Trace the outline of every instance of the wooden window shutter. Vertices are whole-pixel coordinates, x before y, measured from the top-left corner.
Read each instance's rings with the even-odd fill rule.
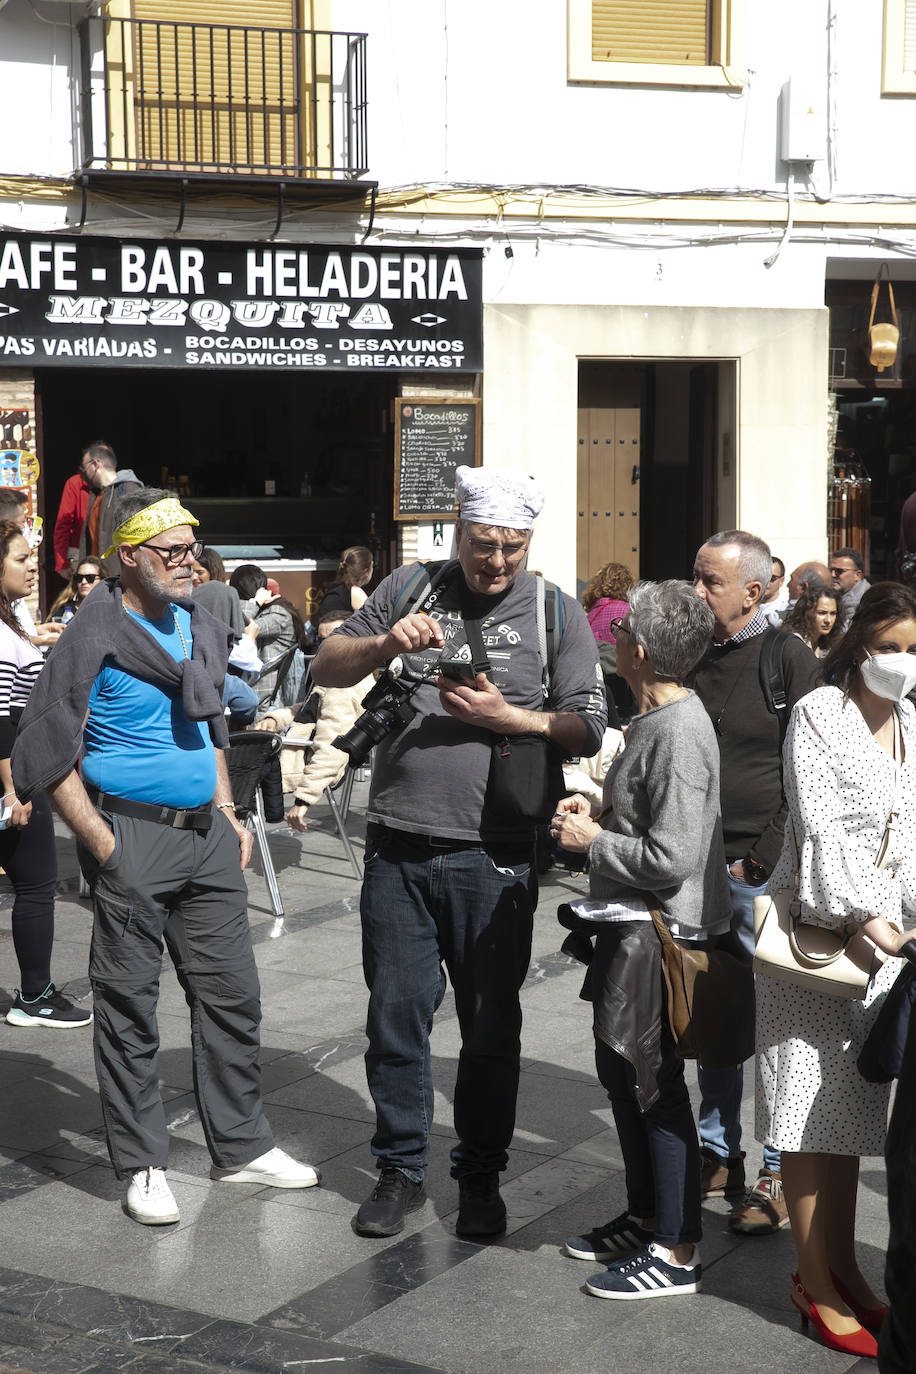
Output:
[[[904,19],[903,70],[908,73],[916,73],[916,0],[905,0]]]
[[[592,0],[592,60],[617,63],[648,63],[672,65],[709,65],[710,6],[715,0]]]
[[[299,150],[300,92],[301,77],[295,33],[298,0],[258,0],[254,3],[229,5],[223,0],[183,0],[179,7],[171,0],[133,0],[133,17],[142,21],[158,21],[167,26],[157,31],[150,26],[140,26],[135,34],[133,59],[138,151],[148,165],[177,165],[190,170],[216,166],[252,172],[292,169],[301,161]],[[211,29],[182,27],[195,24],[216,26]]]

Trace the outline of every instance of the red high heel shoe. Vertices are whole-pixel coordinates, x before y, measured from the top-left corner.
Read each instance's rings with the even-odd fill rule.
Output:
[[[889,1310],[888,1304],[881,1304],[876,1308],[866,1308],[856,1300],[835,1273],[831,1270],[831,1277],[837,1291],[843,1300],[863,1326],[867,1330],[877,1339],[885,1317]]]
[[[790,1295],[791,1301],[800,1314],[803,1331],[810,1321],[821,1344],[829,1348],[845,1353],[877,1359],[877,1343],[874,1336],[862,1326],[848,1334],[836,1334],[828,1328],[815,1305],[810,1299],[797,1274],[792,1274],[793,1289]]]

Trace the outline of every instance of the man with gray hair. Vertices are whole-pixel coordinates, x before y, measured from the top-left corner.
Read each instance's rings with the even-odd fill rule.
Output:
[[[457,1229],[462,1236],[493,1236],[505,1230],[506,1210],[497,1186],[513,1133],[520,1066],[520,988],[528,969],[537,886],[534,852],[536,820],[525,812],[525,794],[499,805],[489,784],[523,755],[519,736],[537,736],[565,755],[591,756],[601,745],[606,716],[596,644],[581,606],[564,594],[549,692],[545,700],[537,579],[524,571],[533,524],[544,498],[531,478],[497,469],[460,467],[456,475],[460,514],[456,529],[457,559],[427,570],[424,590],[406,607],[404,597],[419,580],[416,566],[397,569],[320,648],[311,673],[318,686],[347,687],[377,669],[389,669],[382,682],[412,689],[413,718],[383,733],[377,746],[368,809],[365,872],[361,901],[364,973],[370,990],[366,1068],[378,1120],[371,1147],[380,1171],[376,1188],[356,1215],[356,1230],[370,1237],[401,1232],[406,1214],[422,1206],[434,1101],[428,1036],[446,988],[443,964],[453,985],[462,1040],[453,1108],[457,1141],[452,1151],[452,1174],[460,1184]]]
[[[781,851],[786,810],[782,786],[781,748],[786,718],[797,700],[814,687],[818,673],[818,660],[801,640],[769,626],[758,606],[774,565],[766,542],[742,530],[714,534],[698,551],[694,569],[695,589],[715,614],[714,642],[696,669],[691,682],[712,720],[719,742],[722,823],[732,907],[732,930],[750,956],[754,948],[753,901],[763,890]],[[702,1191],[705,1196],[724,1196],[735,1203],[729,1222],[732,1231],[766,1235],[789,1224],[783,1198],[779,1154],[766,1148],[759,1178],[746,1197],[740,1119],[743,1082],[741,1065],[729,1070],[699,1070],[701,1097],[699,1124],[703,1163]],[[765,645],[778,666],[785,702],[782,715],[773,709]]]
[[[11,760],[17,794],[23,802],[43,789],[77,838],[80,863],[93,894],[93,930],[89,966],[95,1009],[95,1057],[109,1153],[117,1176],[126,1181],[126,1212],[144,1226],[177,1223],[180,1212],[165,1176],[170,1142],[157,1074],[159,981],[164,940],[190,1010],[195,1095],[215,1180],[297,1189],[318,1184],[318,1173],[277,1148],[262,1109],[259,1053],[260,995],[248,921],[245,869],[253,837],[235,818],[224,751],[228,744],[221,694],[228,653],[229,630],[190,598],[192,565],[202,547],[194,538],[195,517],[168,491],[142,488],[119,498],[108,556],[120,562],[120,576],[97,586],[40,674],[21,721]]]

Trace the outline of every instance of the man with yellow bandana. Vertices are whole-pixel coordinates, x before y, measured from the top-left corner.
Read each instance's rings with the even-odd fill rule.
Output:
[[[192,564],[201,547],[192,534],[198,520],[166,491],[142,488],[120,497],[110,556],[119,558],[121,575],[94,588],[39,678],[44,688],[23,720],[12,766],[22,801],[43,788],[78,839],[80,863],[92,889],[94,921],[90,963],[95,1013],[95,1056],[109,1153],[117,1175],[127,1181],[126,1209],[133,1219],[149,1226],[178,1222],[178,1206],[166,1179],[168,1137],[156,1066],[158,986],[164,940],[190,1007],[195,1094],[215,1180],[301,1189],[318,1183],[318,1173],[277,1148],[262,1109],[259,1058],[260,993],[247,916],[247,890],[243,875],[253,838],[235,819],[224,753],[228,740],[221,701],[229,639],[227,628],[190,599]]]

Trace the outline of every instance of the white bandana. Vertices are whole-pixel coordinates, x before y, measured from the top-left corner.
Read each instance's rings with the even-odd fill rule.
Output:
[[[495,468],[461,466],[456,469],[456,486],[461,520],[483,525],[509,529],[530,530],[544,503],[543,491],[535,479],[527,475]]]

